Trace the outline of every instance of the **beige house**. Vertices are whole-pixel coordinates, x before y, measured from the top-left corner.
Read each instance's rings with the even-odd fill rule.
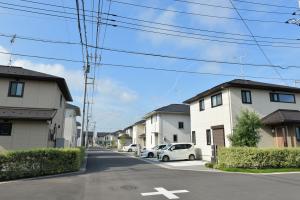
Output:
[[[40,147],[64,147],[64,142],[63,133],[64,127],[65,107],[66,101],[72,101],[72,98],[65,80],[62,78],[26,69],[20,67],[0,66],[0,149],[10,150],[21,149],[26,149]]]
[[[132,126],[132,142],[133,144],[137,144],[140,145],[141,148],[144,148],[146,145],[146,141],[145,122],[146,122],[145,120],[141,120],[137,122],[133,125]]]
[[[65,140],[64,142],[64,146],[67,147],[76,147],[77,145],[77,130],[80,125],[80,123],[76,121],[76,117],[77,117],[81,115],[80,110],[81,109],[77,106],[68,103],[66,104],[65,113],[64,131],[63,135]]]
[[[159,108],[145,115],[144,119],[145,119],[146,146],[146,148],[151,148],[159,144],[171,143],[186,142],[190,142],[190,110],[189,105],[183,104],[171,104],[166,106]]]
[[[225,146],[231,146],[227,136],[231,134],[236,123],[236,119],[242,109],[247,109],[256,112],[262,119],[264,126],[260,131],[262,138],[259,147],[293,147],[300,146],[300,88],[298,88],[246,80],[236,79],[216,86],[197,95],[183,102],[190,104],[191,126],[191,136],[192,140],[201,150],[203,159],[210,160],[212,153],[211,145],[216,145],[220,147]]]

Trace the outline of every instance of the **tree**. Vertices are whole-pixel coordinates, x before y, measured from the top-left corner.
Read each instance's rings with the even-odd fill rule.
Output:
[[[261,138],[260,133],[259,135],[259,130],[262,126],[262,123],[258,115],[254,112],[252,112],[246,109],[247,110],[242,110],[240,116],[237,117],[237,123],[234,128],[233,133],[228,137],[231,142],[232,146],[236,146],[243,147],[243,146],[250,147],[257,147],[258,144]]]

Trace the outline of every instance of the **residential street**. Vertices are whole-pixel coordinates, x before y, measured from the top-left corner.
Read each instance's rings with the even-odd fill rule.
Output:
[[[0,200],[7,200],[88,200],[153,200],[176,199],[176,196],[185,200],[195,200],[199,199],[212,200],[281,200],[285,199],[292,200],[299,200],[300,174],[272,175],[248,175],[224,173],[200,172],[173,170],[165,169],[125,155],[108,151],[97,151],[89,153],[87,165],[87,170],[85,174],[69,175],[52,178],[46,178],[31,180],[24,180],[0,184]],[[147,194],[141,195],[141,193],[148,193],[160,191],[165,189],[169,191],[178,190],[176,194],[169,194],[169,198],[162,195],[147,196]],[[158,190],[153,189],[158,187]]]

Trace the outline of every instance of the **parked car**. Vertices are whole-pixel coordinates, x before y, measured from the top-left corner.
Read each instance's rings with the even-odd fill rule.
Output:
[[[194,144],[190,143],[174,143],[167,145],[158,155],[158,160],[166,162],[172,160],[195,160],[195,155],[196,155],[195,151]]]
[[[125,146],[123,147],[123,151],[130,152],[136,152],[137,150],[137,145],[135,144],[131,144],[127,146]]]
[[[141,151],[141,157],[148,157],[150,158],[157,157],[157,153],[161,150],[167,145],[165,144],[160,144],[162,145],[158,145],[150,149],[145,149]]]

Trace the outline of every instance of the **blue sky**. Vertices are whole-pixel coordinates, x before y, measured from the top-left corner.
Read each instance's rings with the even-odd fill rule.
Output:
[[[236,77],[196,75],[177,73],[101,66],[97,69],[96,90],[95,89],[93,120],[97,122],[97,131],[112,131],[123,128],[138,120],[146,113],[158,107],[173,103],[179,103],[202,91],[222,82],[230,80]],[[256,46],[223,43],[184,38],[130,30],[119,27],[108,26],[104,43],[104,47],[141,51],[211,60],[224,60],[232,62],[238,62],[267,64],[267,62]],[[62,12],[75,12],[70,10],[29,3],[21,0],[0,0],[0,16],[1,34],[16,34],[22,36],[47,39],[79,42],[79,36],[76,21],[1,8],[1,6],[14,7],[2,3],[13,3],[19,5],[58,10]],[[155,67],[203,72],[237,74],[237,78],[242,74],[250,76],[279,77],[273,68],[229,65],[141,56],[103,51],[102,58],[102,63],[122,64],[143,67]],[[118,15],[179,26],[185,26],[203,29],[250,35],[242,22],[238,20],[221,19],[134,7],[112,2],[110,12]],[[81,64],[13,56],[13,64],[19,66],[57,75],[66,78],[74,98],[74,104],[81,106],[83,73]],[[78,45],[49,44],[18,39],[11,47],[8,38],[0,37],[0,52],[8,52],[82,60],[81,49]],[[125,2],[129,2],[173,10],[228,17],[239,18],[234,10],[179,2],[172,0],[119,0]],[[300,38],[300,28],[291,24],[251,22],[246,22],[254,34],[271,37]],[[300,50],[295,48],[262,47],[274,65],[297,65]],[[240,11],[242,16],[249,19],[285,21],[296,16],[289,15],[260,13],[244,11]],[[238,8],[292,13],[297,9],[261,6],[233,1]],[[277,69],[283,78],[299,79],[300,71],[295,69],[283,70]],[[283,1],[263,0],[259,2],[297,7],[299,3],[295,0]],[[46,3],[64,6],[75,7],[75,0],[50,0]],[[211,4],[231,7],[229,0],[208,1]],[[260,81],[294,85],[293,81],[255,79]],[[91,24],[87,22],[89,43],[94,43]],[[0,54],[1,64],[7,64],[9,56]],[[86,1],[86,9],[92,10],[92,0]],[[153,26],[157,28],[171,28],[152,24],[142,23],[142,25]],[[104,11],[108,10],[109,1],[104,0]],[[102,26],[100,39],[103,40],[104,24]],[[219,36],[238,37],[229,35],[215,34]],[[114,18],[119,20],[137,23],[123,19]],[[193,2],[208,3],[203,0]],[[204,32],[188,31],[191,32],[208,34]],[[173,30],[189,31],[177,28]],[[247,40],[252,37],[242,37]],[[39,0],[33,0],[39,2],[46,2]]]

